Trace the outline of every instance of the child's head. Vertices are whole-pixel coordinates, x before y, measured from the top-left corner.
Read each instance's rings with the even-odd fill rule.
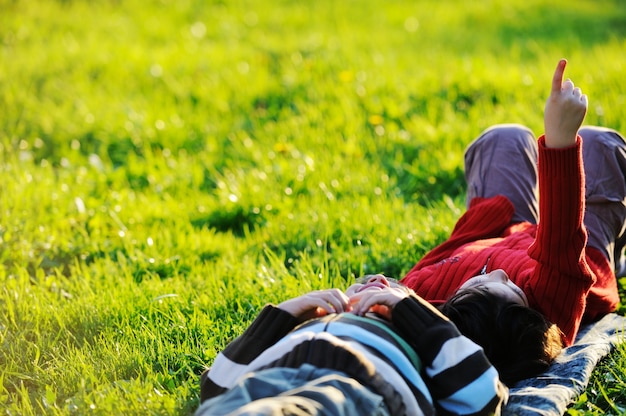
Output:
[[[500,378],[505,384],[510,385],[522,379],[534,376],[546,369],[563,348],[561,332],[556,325],[546,320],[544,316],[535,310],[503,298],[481,287],[462,289],[440,307],[441,312],[454,322],[461,333],[471,339],[483,348],[487,357],[500,374]]]

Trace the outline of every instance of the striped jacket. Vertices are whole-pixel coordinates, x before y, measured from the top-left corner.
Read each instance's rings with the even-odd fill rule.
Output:
[[[224,392],[246,373],[271,367],[287,367],[296,368],[305,363],[342,372],[381,395],[392,415],[447,414],[493,414],[499,412],[508,395],[507,389],[499,381],[497,372],[487,360],[481,348],[459,333],[456,327],[430,305],[417,296],[410,296],[397,304],[393,310],[391,323],[375,316],[360,317],[349,313],[335,314],[308,321],[298,326],[295,318],[287,312],[270,305],[266,306],[247,330],[218,354],[210,370],[202,376],[201,401]]]

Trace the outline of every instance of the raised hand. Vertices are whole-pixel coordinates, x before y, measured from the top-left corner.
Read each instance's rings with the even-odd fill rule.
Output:
[[[346,312],[351,310],[348,297],[339,289],[326,289],[328,290],[313,291],[292,299],[280,303],[277,307],[289,313],[295,317],[301,322],[318,317],[324,316],[328,314]]]
[[[552,148],[562,148],[571,146],[575,144],[578,131],[585,117],[588,105],[587,96],[583,94],[580,88],[574,86],[573,82],[569,79],[563,81],[564,72],[567,62],[565,59],[559,61],[553,76],[550,95],[546,102],[544,114],[545,140],[546,146]]]

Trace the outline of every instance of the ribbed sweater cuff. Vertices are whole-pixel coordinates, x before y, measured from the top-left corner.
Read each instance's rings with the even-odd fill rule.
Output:
[[[542,174],[548,178],[565,178],[571,181],[573,175],[579,176],[580,172],[581,145],[581,139],[579,135],[576,144],[572,146],[564,148],[547,148],[545,142],[545,136],[539,137],[539,160],[543,165],[540,175]]]
[[[398,303],[394,308],[394,312],[392,316],[394,324],[400,329],[419,333],[425,331],[435,323],[443,321],[448,322],[450,321],[431,305],[422,299],[416,296],[409,296]]]
[[[297,320],[294,316],[283,310],[273,305],[266,305],[253,322],[246,330],[243,335],[247,337],[270,340],[279,339],[296,326]]]
[[[422,299],[417,296],[409,296],[401,301],[394,307],[392,317],[393,323],[405,337],[405,339],[412,340],[413,347],[425,366],[430,366],[445,342],[460,335],[455,325],[447,318],[432,306]]]

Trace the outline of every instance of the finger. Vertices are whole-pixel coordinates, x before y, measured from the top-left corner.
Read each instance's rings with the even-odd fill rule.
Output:
[[[377,294],[379,294],[383,292],[383,291],[379,289],[373,290],[366,290],[362,291],[350,296],[349,299],[349,303],[354,306],[359,304],[363,302],[365,300],[363,299],[368,299]]]
[[[343,291],[339,290],[337,292],[339,297],[341,301],[344,305],[348,305],[349,303],[349,297]]]
[[[339,303],[344,304],[348,304],[349,300],[348,296],[342,291],[338,289],[332,289],[331,294]]]
[[[565,93],[573,93],[573,92],[575,88],[573,82],[569,79],[568,79],[562,84],[562,88],[561,91]]]
[[[338,289],[330,289],[326,290],[313,292],[310,295],[315,305],[323,307],[326,310],[330,312],[344,312],[348,304],[349,299],[343,292]]]
[[[325,299],[320,299],[315,306],[319,309],[323,309],[325,311],[329,314],[337,313],[338,312],[337,307]]]
[[[361,298],[357,304],[355,305],[353,310],[355,314],[359,315],[363,315],[367,313],[370,309],[370,308],[379,303],[372,296],[368,296],[368,297]]]
[[[350,305],[351,303],[353,309],[352,312],[357,314],[361,314],[362,307],[364,302],[364,299],[371,297],[371,293],[369,294],[366,293],[367,291],[363,292],[360,292],[350,296]]]
[[[587,109],[588,105],[588,98],[586,94],[583,94],[581,97],[581,101]]]
[[[388,298],[389,294],[384,292],[372,292],[368,296],[364,296],[358,303],[355,308],[356,314],[361,315],[367,313],[370,309],[376,305],[386,305],[388,302]]]
[[[551,93],[557,93],[561,91],[563,80],[564,73],[567,62],[565,59],[561,59],[557,65],[553,77],[552,82]]]
[[[327,302],[333,306],[337,312],[344,312],[349,304],[349,299],[342,291],[337,290],[329,293],[327,300]]]

